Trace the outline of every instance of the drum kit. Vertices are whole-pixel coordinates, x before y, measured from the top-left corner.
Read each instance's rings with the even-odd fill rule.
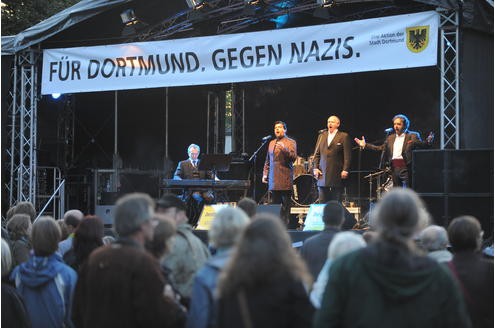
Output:
[[[293,165],[294,170],[293,189],[292,202],[297,206],[308,206],[316,202],[318,198],[317,182],[316,178],[312,175],[313,167],[313,162],[311,157],[307,159],[298,156]]]

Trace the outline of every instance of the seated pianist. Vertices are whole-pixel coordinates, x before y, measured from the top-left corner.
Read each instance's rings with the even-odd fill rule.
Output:
[[[211,171],[202,171],[198,170],[200,160],[198,159],[200,152],[200,147],[195,144],[190,144],[187,150],[188,159],[179,162],[173,177],[174,180],[185,180],[212,179],[213,175]],[[191,226],[196,225],[203,206],[205,203],[210,204],[214,202],[214,195],[212,191],[203,192],[195,191],[187,191],[182,196],[183,200],[187,203],[187,216],[189,217]],[[215,180],[220,180],[216,177],[215,175]]]

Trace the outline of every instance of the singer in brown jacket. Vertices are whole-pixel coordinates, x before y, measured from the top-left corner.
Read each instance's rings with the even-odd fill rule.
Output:
[[[268,146],[267,154],[263,172],[262,183],[268,183],[268,189],[272,194],[272,204],[282,204],[281,213],[281,218],[288,224],[290,212],[290,205],[293,182],[293,163],[297,157],[297,148],[296,141],[286,136],[287,128],[285,123],[281,121],[276,121],[274,127],[275,139],[271,140]]]

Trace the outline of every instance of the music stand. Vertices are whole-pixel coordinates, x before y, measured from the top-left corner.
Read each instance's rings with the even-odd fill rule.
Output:
[[[205,171],[212,171],[212,179],[215,180],[216,174],[218,172],[224,172],[229,171],[232,158],[230,154],[203,154],[199,163],[198,170]]]

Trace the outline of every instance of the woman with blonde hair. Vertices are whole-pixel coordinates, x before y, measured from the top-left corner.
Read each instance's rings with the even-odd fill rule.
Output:
[[[220,276],[218,290],[219,296],[217,318],[218,327],[232,327],[259,328],[268,327],[272,328],[281,327],[310,327],[314,309],[309,300],[307,292],[311,286],[311,277],[303,261],[291,246],[290,238],[279,218],[266,214],[259,214],[244,230],[230,261]]]

